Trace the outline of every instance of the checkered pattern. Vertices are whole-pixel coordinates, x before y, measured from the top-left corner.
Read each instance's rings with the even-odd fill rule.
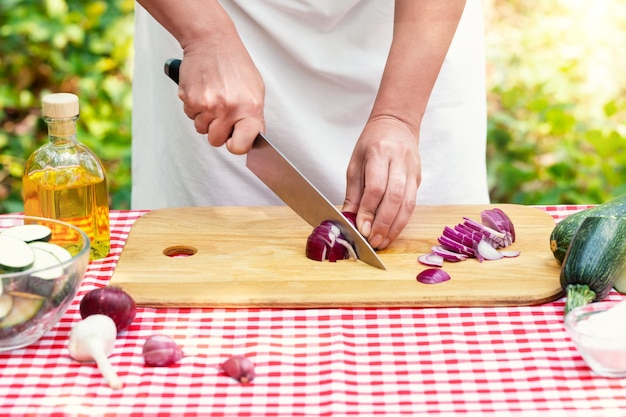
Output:
[[[107,284],[133,222],[145,212],[111,212],[112,252],[107,259],[92,262],[75,301],[58,325],[32,346],[0,354],[0,415],[143,416],[171,415],[206,416],[368,416],[372,415],[409,416],[518,416],[609,417],[626,415],[626,380],[601,378],[590,372],[563,328],[563,300],[530,307],[462,308],[228,309],[162,309],[140,308],[132,326],[118,337],[111,360],[126,385],[116,392],[107,387],[94,364],[76,363],[68,357],[66,342],[71,326],[79,319],[78,302],[87,291]],[[146,337],[157,333],[170,335],[182,346],[186,355],[178,365],[166,368],[144,367],[141,352]],[[251,385],[243,386],[219,371],[219,364],[232,354],[246,354],[256,365],[257,377]],[[541,206],[558,221],[585,206]],[[619,300],[623,297],[614,291],[608,299]]]

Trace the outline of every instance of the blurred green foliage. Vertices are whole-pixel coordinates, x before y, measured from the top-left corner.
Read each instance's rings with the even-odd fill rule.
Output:
[[[96,1],[68,0],[3,0],[0,4],[0,169],[0,212],[17,212],[23,209],[21,197],[21,177],[25,161],[32,152],[47,141],[47,128],[41,119],[40,106],[42,96],[54,92],[69,92],[78,95],[80,102],[80,116],[78,124],[78,139],[92,149],[103,161],[108,176],[112,208],[129,209],[130,186],[131,94],[131,74],[134,1],[130,0],[104,0]]]
[[[583,204],[604,202],[626,192],[626,79],[623,67],[626,63],[619,49],[626,39],[626,4],[619,0],[607,0],[599,2],[574,2],[567,0],[487,0],[487,56],[489,88],[488,168],[492,201],[525,204]]]
[[[540,3],[528,0],[485,0],[493,15],[487,26],[489,82],[488,168],[492,201],[525,204],[552,204],[599,203],[626,192],[626,103],[623,84],[610,80],[615,86],[613,94],[606,98],[581,94],[578,87],[585,82],[585,69],[580,56],[561,56],[559,48],[572,46],[594,36],[569,27],[573,22],[560,20],[555,23],[551,16],[565,17],[567,0],[548,0]],[[134,2],[130,0],[2,0],[0,6],[0,212],[21,212],[21,175],[26,158],[47,140],[47,129],[40,116],[41,97],[52,92],[72,92],[80,97],[79,139],[101,157],[107,171],[113,209],[128,209],[130,198],[131,87],[133,19]],[[590,46],[597,50],[601,45]]]
[[[623,134],[626,115],[626,101],[617,99],[604,104],[604,118],[596,119],[584,117],[575,103],[559,102],[540,84],[530,86],[519,84],[504,88],[495,87],[492,91],[492,109],[488,126],[488,163],[491,188],[490,193],[493,201],[526,204],[554,204],[599,203],[610,199],[626,192],[626,138]]]

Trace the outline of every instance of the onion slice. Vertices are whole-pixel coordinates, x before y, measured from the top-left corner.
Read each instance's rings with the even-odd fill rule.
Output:
[[[485,240],[481,240],[477,245],[476,256],[479,261],[486,260],[495,260],[502,259],[503,255],[495,248]]]
[[[429,253],[427,254],[423,254],[418,257],[418,262],[428,266],[435,266],[439,267],[443,266],[444,258],[441,256],[434,253]]]
[[[440,245],[431,247],[433,253],[442,257],[446,260],[452,262],[456,262],[464,260],[468,258],[468,256],[464,254],[458,253],[447,249]]]
[[[436,268],[429,268],[422,271],[418,274],[416,278],[418,282],[426,284],[436,284],[441,283],[447,281],[451,279],[450,275],[442,269]]]

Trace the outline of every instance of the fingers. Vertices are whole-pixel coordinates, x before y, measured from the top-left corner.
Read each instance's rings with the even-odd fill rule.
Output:
[[[375,219],[380,213],[379,208],[382,204],[388,185],[389,161],[385,159],[377,159],[368,161],[364,167],[363,178],[364,176],[364,184],[363,193],[357,214],[357,224],[364,235],[373,247],[377,248],[382,242],[386,233],[383,229],[385,222],[389,222],[389,213],[386,214],[383,219]],[[375,220],[379,224],[374,229]]]
[[[375,121],[368,125],[357,142],[347,170],[347,180],[346,197],[344,201],[343,210],[357,213],[357,227],[375,249],[383,249],[398,237],[409,221],[414,210],[417,192],[421,178],[421,164],[418,146],[418,139],[412,132],[402,128],[398,129],[394,124]]]
[[[227,148],[231,153],[240,155],[248,152],[251,148],[258,133],[265,131],[265,127],[262,121],[258,121],[253,119],[248,118],[242,120],[235,124],[235,126],[231,136],[225,143]]]
[[[365,174],[366,184],[357,215],[357,222],[363,234],[367,233],[368,241],[374,248],[383,249],[396,239],[408,222],[415,206],[415,200],[417,189],[417,182],[410,180],[411,176],[407,174],[405,165],[392,163],[387,166],[370,166]]]
[[[235,154],[243,154],[249,151],[258,133],[264,131],[264,84],[261,76],[243,45],[238,41],[233,43],[233,47],[214,50],[204,48],[201,53],[193,52],[197,50],[186,49],[183,61],[181,65],[178,95],[183,102],[185,114],[192,120],[196,131],[206,136],[208,141],[212,146],[219,147],[225,145],[229,151]]]
[[[388,186],[377,210],[372,227],[371,235],[369,240],[372,246],[378,249],[384,249],[393,241],[398,237],[407,224],[414,210],[418,183],[408,178],[405,171],[395,168],[393,164],[390,168],[388,182]]]

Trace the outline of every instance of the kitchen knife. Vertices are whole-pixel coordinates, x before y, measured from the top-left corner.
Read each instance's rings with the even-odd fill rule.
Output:
[[[246,166],[296,213],[313,227],[317,226],[325,220],[330,220],[338,226],[342,233],[353,245],[359,260],[381,269],[386,269],[384,265],[373,249],[352,223],[350,223],[332,203],[260,132],[254,141],[252,149],[247,154]],[[165,62],[164,72],[177,84],[179,80],[179,68],[182,61],[178,59],[170,59]]]

